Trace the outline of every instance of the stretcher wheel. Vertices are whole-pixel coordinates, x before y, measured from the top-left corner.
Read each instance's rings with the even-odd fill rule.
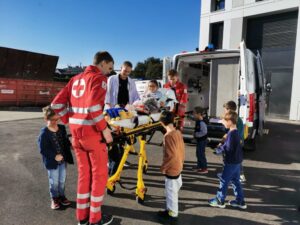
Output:
[[[107,190],[107,194],[112,195],[113,195],[116,189],[116,187],[114,185],[112,190],[108,189]]]
[[[243,148],[245,150],[251,151],[255,151],[256,149],[256,138],[252,139],[251,138],[246,140],[245,140]]]
[[[142,204],[144,204],[144,199],[140,198],[141,197],[136,196],[136,199],[137,203]],[[144,195],[144,197],[145,197],[145,196]]]
[[[143,168],[143,173],[146,174],[148,169],[148,165],[144,165]]]

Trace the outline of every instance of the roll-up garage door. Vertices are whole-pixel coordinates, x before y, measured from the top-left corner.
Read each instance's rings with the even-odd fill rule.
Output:
[[[296,39],[298,15],[298,11],[293,11],[256,18],[247,18],[247,24],[246,41],[247,47],[256,53],[258,49],[262,56],[265,73],[268,82],[270,82],[272,86],[272,92],[268,95],[267,104],[268,102],[267,112],[267,116],[273,118],[289,119],[291,96],[293,73]]]

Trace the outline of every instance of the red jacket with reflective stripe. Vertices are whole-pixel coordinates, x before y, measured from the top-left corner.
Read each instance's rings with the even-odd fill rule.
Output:
[[[72,136],[79,138],[86,136],[99,135],[100,131],[104,130],[107,125],[103,115],[104,100],[106,92],[107,78],[96,66],[88,66],[84,72],[72,78],[68,83],[57,95],[52,102],[51,105],[55,112],[59,114],[63,123],[69,123],[70,129]]]
[[[173,87],[169,82],[164,85],[164,88],[170,88],[175,89],[175,92],[177,100],[179,105],[178,106],[177,111],[176,113],[180,116],[184,116],[184,114],[186,110],[186,103],[188,102],[188,98],[187,89],[186,85],[181,82],[177,81]]]

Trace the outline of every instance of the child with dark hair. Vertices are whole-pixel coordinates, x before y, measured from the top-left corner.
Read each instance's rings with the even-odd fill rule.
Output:
[[[181,132],[174,127],[174,114],[169,111],[162,112],[160,120],[162,124],[166,131],[164,136],[163,147],[163,160],[162,165],[160,169],[165,176],[165,185],[166,205],[166,209],[163,211],[159,211],[158,215],[160,219],[170,222],[171,224],[176,223],[178,216],[178,193],[182,185],[182,180],[181,173],[183,166],[185,155],[185,147],[183,139]]]
[[[193,119],[195,120],[195,124],[194,137],[195,138],[197,142],[196,148],[197,166],[193,169],[195,170],[199,173],[202,174],[206,174],[208,173],[207,166],[207,161],[205,153],[205,149],[207,141],[207,126],[205,122],[204,121],[204,116],[205,110],[201,107],[195,107],[193,113]]]
[[[44,119],[47,123],[46,127],[42,128],[40,134],[38,138],[38,144],[43,160],[44,165],[48,172],[49,186],[51,201],[51,209],[58,209],[62,206],[68,206],[72,203],[65,197],[66,163],[74,164],[72,154],[70,150],[71,144],[67,136],[66,129],[64,125],[58,124],[59,116],[53,110],[50,106],[48,106],[43,108]]]
[[[242,186],[240,182],[240,166],[242,162],[243,157],[242,152],[242,148],[240,143],[240,139],[236,124],[237,124],[238,116],[236,112],[230,111],[225,114],[223,121],[225,126],[229,131],[223,144],[216,149],[216,153],[219,154],[224,153],[224,166],[222,174],[220,178],[220,185],[215,198],[209,200],[209,205],[214,207],[225,208],[225,201],[227,193],[228,185],[232,183],[234,194],[237,199],[228,202],[233,207],[237,207],[241,209],[246,209],[247,205],[245,204],[243,191]]]

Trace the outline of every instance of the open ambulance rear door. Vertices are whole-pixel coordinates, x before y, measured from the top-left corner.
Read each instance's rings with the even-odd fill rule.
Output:
[[[258,113],[259,117],[258,132],[259,135],[263,135],[264,125],[265,118],[266,100],[266,82],[264,74],[263,66],[261,57],[258,51],[257,53],[257,61],[258,79],[258,94],[257,92],[258,98]]]
[[[244,136],[245,142],[244,149],[255,150],[256,146],[255,141],[257,130],[254,123],[257,117],[256,114],[256,97],[255,76],[254,65],[253,54],[251,51],[247,50],[244,41],[240,43],[240,56],[241,70],[240,74],[239,107],[239,115],[243,121],[244,125]]]
[[[248,114],[247,96],[248,94],[246,84],[247,62],[246,64],[247,57],[246,54],[246,47],[244,42],[241,42],[240,45],[240,66],[241,64],[240,71],[240,87],[239,92],[240,96],[239,115],[243,121],[244,126],[247,122]]]

